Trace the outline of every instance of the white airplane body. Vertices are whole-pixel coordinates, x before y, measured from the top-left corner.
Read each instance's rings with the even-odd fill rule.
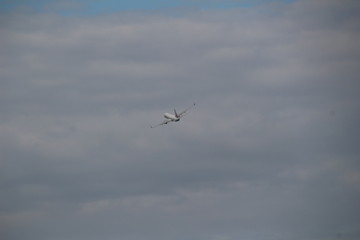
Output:
[[[176,122],[180,121],[180,120],[185,114],[189,109],[195,106],[195,102],[193,105],[183,111],[178,114],[175,108],[174,110],[174,114],[168,113],[164,113],[163,115],[165,119],[162,123],[159,124],[154,126],[150,126],[151,128],[155,128],[155,127],[167,124],[170,122]]]

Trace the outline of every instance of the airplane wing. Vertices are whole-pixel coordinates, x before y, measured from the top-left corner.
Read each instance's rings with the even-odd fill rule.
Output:
[[[187,111],[195,106],[195,103],[192,104],[194,105],[192,105],[180,113],[178,115],[179,118],[183,117]]]
[[[164,125],[172,121],[168,119],[165,120],[161,123],[154,126],[151,125],[150,127],[153,128]]]

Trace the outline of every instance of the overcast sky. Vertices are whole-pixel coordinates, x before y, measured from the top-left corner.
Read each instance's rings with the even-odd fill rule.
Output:
[[[0,238],[11,240],[332,240],[360,240],[360,14],[360,2],[353,0],[238,1],[234,0],[154,1],[137,1],[122,5],[113,1],[4,1],[0,10]],[[152,129],[148,126],[163,121],[162,113],[176,110],[182,111],[194,102],[198,104],[179,122]]]

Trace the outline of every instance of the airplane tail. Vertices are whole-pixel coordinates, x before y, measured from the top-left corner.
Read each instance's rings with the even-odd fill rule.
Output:
[[[179,116],[177,112],[176,113],[176,109],[174,109],[174,112],[177,119]]]

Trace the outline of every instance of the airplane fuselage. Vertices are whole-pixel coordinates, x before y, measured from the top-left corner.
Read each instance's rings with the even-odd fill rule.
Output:
[[[176,122],[180,120],[180,118],[175,116],[175,115],[168,113],[164,113],[164,117],[167,119],[172,120],[170,121],[175,121]]]

